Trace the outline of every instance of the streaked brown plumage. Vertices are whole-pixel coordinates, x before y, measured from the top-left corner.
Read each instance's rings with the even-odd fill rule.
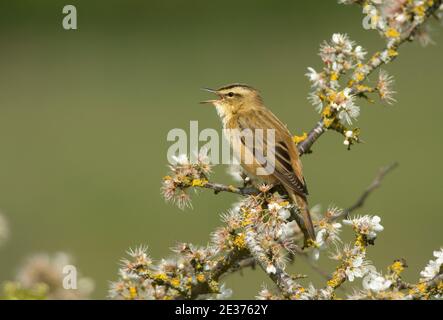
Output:
[[[275,164],[275,170],[267,175],[260,175],[259,178],[269,183],[283,185],[293,203],[299,207],[302,219],[295,214],[297,221],[305,235],[305,243],[316,238],[307,203],[307,190],[297,148],[288,129],[273,113],[266,108],[258,91],[250,86],[241,84],[233,84],[216,90],[210,89],[205,89],[218,95],[220,99],[207,101],[203,103],[211,103],[216,107],[225,129],[249,129],[253,131],[257,129],[275,129],[275,146],[274,150]],[[263,156],[270,152],[267,148],[266,133],[263,133],[264,138],[262,143],[254,143],[252,148],[241,139],[231,139],[231,146],[245,171],[255,177],[258,168],[263,168],[263,162],[256,160],[255,155],[258,150]],[[252,159],[247,156],[254,158],[253,162],[245,163],[244,159]]]

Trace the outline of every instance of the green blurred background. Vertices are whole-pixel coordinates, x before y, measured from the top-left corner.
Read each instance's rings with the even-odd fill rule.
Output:
[[[210,232],[221,224],[219,214],[227,210],[236,197],[202,192],[193,201],[194,209],[183,212],[164,201],[160,195],[161,178],[166,174],[167,132],[173,128],[189,128],[189,120],[198,120],[201,128],[221,128],[215,110],[197,103],[208,96],[198,89],[203,86],[217,87],[232,82],[248,83],[260,89],[268,106],[298,134],[311,128],[319,117],[306,100],[310,85],[304,75],[308,66],[320,69],[322,65],[317,54],[320,42],[330,38],[333,32],[347,33],[371,52],[382,46],[382,41],[375,32],[362,30],[360,8],[339,5],[333,0],[286,1],[230,0],[218,1],[142,0],[72,1],[10,1],[0,2],[0,208],[11,224],[11,238],[0,250],[0,281],[13,278],[18,265],[31,253],[65,251],[73,255],[81,272],[96,281],[95,298],[105,298],[109,281],[117,278],[118,262],[128,248],[147,243],[154,258],[166,257],[176,241],[187,241],[202,245],[208,242]],[[382,271],[395,258],[406,258],[410,267],[405,274],[410,281],[416,280],[420,270],[443,243],[441,201],[443,183],[441,138],[443,110],[441,100],[443,31],[435,26],[433,36],[437,44],[424,49],[415,43],[401,47],[399,59],[386,69],[395,76],[398,103],[391,107],[362,103],[362,115],[358,123],[365,141],[348,152],[337,134],[328,133],[315,145],[314,153],[303,158],[311,204],[347,206],[353,203],[381,166],[398,160],[401,166],[386,179],[381,190],[374,193],[360,213],[380,214],[385,229],[368,255]],[[237,298],[253,297],[266,279],[260,270],[249,271],[225,279]],[[78,31],[62,30],[62,7],[67,4],[75,4],[78,11]],[[291,271],[309,273],[316,284],[322,280],[301,261]],[[229,182],[224,168],[218,168],[213,180]],[[319,263],[328,272],[333,267],[323,255]]]

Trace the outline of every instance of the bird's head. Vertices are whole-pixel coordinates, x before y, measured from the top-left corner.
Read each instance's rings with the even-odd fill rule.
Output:
[[[236,113],[241,110],[247,110],[262,105],[262,100],[259,91],[250,86],[243,84],[231,84],[218,89],[214,89],[204,88],[203,90],[216,94],[218,97],[218,99],[203,101],[200,103],[211,104],[217,107],[218,111],[224,114],[232,114]]]

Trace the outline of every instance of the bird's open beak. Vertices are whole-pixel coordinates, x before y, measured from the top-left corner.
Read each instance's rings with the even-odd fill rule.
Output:
[[[208,88],[202,88],[203,91],[205,91],[216,94],[217,95],[220,97],[220,96],[217,90],[212,89]],[[213,104],[218,101],[220,100],[213,99],[211,100],[202,101],[199,103],[204,104]]]

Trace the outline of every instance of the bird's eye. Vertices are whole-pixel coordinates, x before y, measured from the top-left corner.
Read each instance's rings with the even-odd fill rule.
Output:
[[[234,93],[233,92],[229,92],[228,95],[228,97],[233,97],[234,95]]]

